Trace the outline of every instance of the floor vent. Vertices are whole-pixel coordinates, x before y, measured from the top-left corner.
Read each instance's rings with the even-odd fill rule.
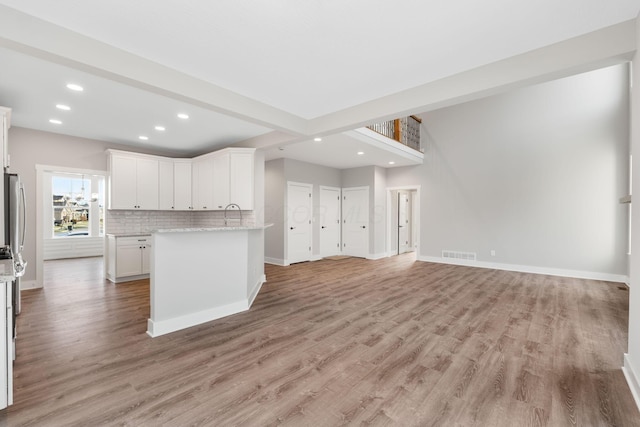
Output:
[[[468,252],[453,251],[447,250],[443,250],[442,253],[442,258],[456,259],[467,260],[471,260],[475,261],[476,259],[476,253]]]

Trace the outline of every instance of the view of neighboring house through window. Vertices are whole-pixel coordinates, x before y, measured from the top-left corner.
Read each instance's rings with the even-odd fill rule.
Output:
[[[53,230],[53,237],[86,236],[92,236],[96,237],[104,235],[104,177],[57,173],[52,176]]]

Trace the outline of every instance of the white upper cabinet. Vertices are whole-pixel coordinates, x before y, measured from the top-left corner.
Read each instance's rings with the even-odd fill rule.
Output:
[[[157,158],[126,153],[120,153],[113,151],[110,157],[110,209],[126,209],[157,210],[159,206],[159,162]]]
[[[170,158],[165,160],[159,160],[159,184],[158,182],[159,202],[158,200],[160,210],[169,210],[174,209],[174,161]]]
[[[194,209],[199,210],[213,210],[213,183],[214,167],[212,157],[207,155],[194,159],[193,164],[193,187]]]
[[[192,194],[192,163],[190,159],[175,159],[173,165],[173,182],[174,204],[172,209],[181,210],[189,210],[193,209]]]
[[[234,151],[230,153],[229,181],[230,189],[229,203],[234,203],[240,206],[242,210],[254,210],[254,149],[249,152],[245,151]]]
[[[249,148],[228,148],[219,151],[214,154],[214,175],[213,179],[214,187],[213,189],[215,209],[220,210],[225,208],[228,204],[233,203],[239,205],[242,210],[254,210],[254,155],[255,149]]]
[[[218,210],[223,209],[229,204],[230,187],[229,186],[229,153],[223,153],[215,156],[213,160],[213,201],[214,209]]]
[[[255,148],[227,148],[192,159],[172,159],[108,149],[110,156],[110,209],[171,210],[223,210],[229,203],[235,203],[243,210],[254,210],[254,160]]]

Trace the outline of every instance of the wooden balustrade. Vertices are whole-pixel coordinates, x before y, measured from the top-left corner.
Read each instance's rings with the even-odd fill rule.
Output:
[[[380,134],[403,144],[418,151],[421,151],[420,134],[420,126],[422,121],[419,117],[411,116],[377,123],[367,126],[370,129]]]

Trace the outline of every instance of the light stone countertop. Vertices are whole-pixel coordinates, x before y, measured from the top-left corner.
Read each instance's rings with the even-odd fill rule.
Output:
[[[190,228],[159,229],[153,231],[153,233],[165,233],[188,232],[204,232],[227,231],[257,230],[268,228],[274,224],[265,224],[263,225],[239,226],[222,226],[212,227]]]

